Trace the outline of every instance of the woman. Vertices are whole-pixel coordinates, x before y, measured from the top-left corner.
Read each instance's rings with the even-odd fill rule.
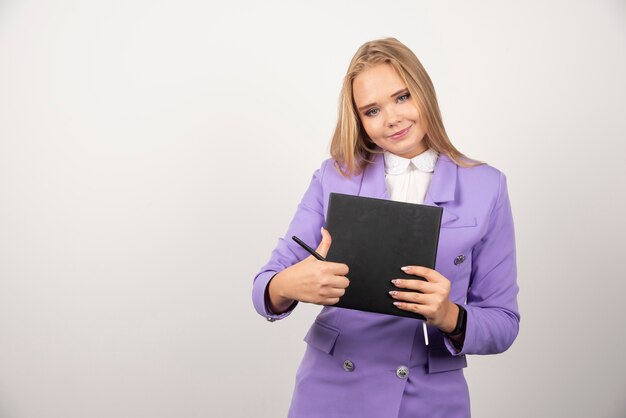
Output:
[[[318,261],[290,239],[280,239],[268,262],[254,278],[253,299],[256,310],[271,322],[288,316],[300,301],[324,305],[305,338],[308,345],[297,375],[289,417],[470,417],[469,393],[462,369],[467,366],[465,354],[491,354],[503,352],[513,343],[519,330],[514,229],[505,176],[494,168],[467,158],[452,145],[444,129],[432,82],[416,56],[394,37],[365,43],[359,48],[351,62],[342,88],[338,122],[331,145],[331,155],[314,174],[286,234],[317,245],[317,251],[324,257],[332,244],[332,237],[323,228],[329,195],[333,192],[440,206],[443,211],[435,270],[419,266],[403,266],[406,273],[426,278],[426,282],[415,280],[393,280],[398,290],[391,293],[390,302],[399,308],[426,316],[426,334],[421,332],[423,321],[333,307],[349,285],[349,268],[345,264]]]

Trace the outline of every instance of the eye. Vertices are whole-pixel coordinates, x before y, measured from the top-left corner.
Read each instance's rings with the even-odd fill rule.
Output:
[[[410,93],[406,92],[408,93],[402,94],[402,95],[398,97],[398,101],[401,102],[407,101],[409,99],[410,95]]]
[[[375,116],[374,112],[378,112],[378,109],[374,108],[372,109],[371,109],[366,112],[365,113],[366,116]]]

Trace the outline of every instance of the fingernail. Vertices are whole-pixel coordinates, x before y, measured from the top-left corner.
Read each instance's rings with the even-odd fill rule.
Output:
[[[396,291],[389,291],[389,294],[393,297],[395,297],[397,293]]]
[[[401,270],[405,271],[405,272],[409,270],[411,268],[407,266],[403,266],[405,267],[401,267]]]
[[[394,279],[390,281],[395,285],[396,285],[400,282],[399,281],[398,279]]]
[[[400,306],[401,304],[401,302],[394,302],[392,303],[396,306]]]

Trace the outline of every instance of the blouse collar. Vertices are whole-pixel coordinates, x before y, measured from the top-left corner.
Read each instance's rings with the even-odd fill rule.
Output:
[[[411,162],[420,171],[432,173],[434,169],[438,156],[437,152],[431,148],[428,148],[427,150],[416,156],[410,159],[399,156],[387,151],[384,151],[384,162],[386,174],[396,175],[401,174],[406,171]]]

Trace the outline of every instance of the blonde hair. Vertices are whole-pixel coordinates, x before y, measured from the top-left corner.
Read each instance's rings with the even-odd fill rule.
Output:
[[[367,164],[371,163],[373,154],[382,152],[370,139],[362,126],[353,97],[353,80],[364,70],[380,64],[388,64],[392,66],[405,83],[418,109],[426,128],[425,142],[427,146],[442,154],[446,155],[459,166],[467,167],[484,164],[468,158],[454,147],[449,139],[444,127],[432,81],[416,56],[409,48],[394,38],[385,38],[367,42],[359,47],[352,59],[344,79],[339,101],[338,118],[330,148],[331,155],[339,172],[344,176],[356,175],[362,172]]]

